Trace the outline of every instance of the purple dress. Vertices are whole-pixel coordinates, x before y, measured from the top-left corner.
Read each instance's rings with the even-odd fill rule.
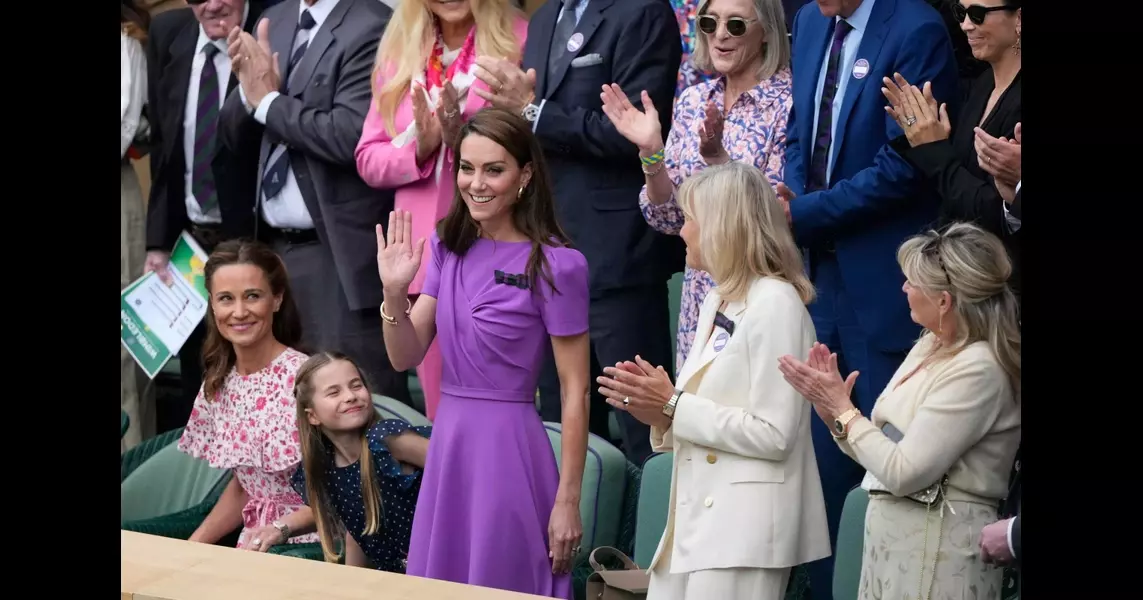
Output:
[[[414,519],[406,574],[564,599],[571,599],[571,575],[552,575],[547,530],[560,478],[556,458],[534,404],[537,381],[550,336],[577,335],[588,331],[588,271],[585,257],[574,249],[544,247],[549,273],[559,292],[554,294],[546,281],[531,282],[538,292],[515,283],[525,273],[531,242],[497,242],[479,238],[462,258],[446,250],[434,232],[431,238],[431,260],[421,294],[437,298],[436,327],[443,361],[441,395]]]

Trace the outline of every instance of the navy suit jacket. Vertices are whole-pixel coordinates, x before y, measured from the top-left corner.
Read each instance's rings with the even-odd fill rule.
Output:
[[[610,290],[665,282],[673,273],[682,269],[685,250],[680,237],[663,235],[648,226],[639,208],[639,195],[645,179],[640,169],[637,148],[620,135],[602,111],[601,86],[616,82],[638,107],[640,91],[647,91],[659,112],[664,137],[670,128],[676,78],[682,54],[680,31],[667,0],[590,0],[576,30],[583,40],[577,49],[566,53],[554,70],[549,70],[549,50],[562,3],[550,0],[536,10],[529,23],[522,68],[537,70],[536,103],[544,102],[535,130],[549,165],[559,223],[588,261],[591,293],[596,296]],[[575,58],[586,59],[572,66]]]
[[[904,240],[936,223],[939,200],[920,185],[920,174],[889,146],[889,141],[904,133],[885,111],[886,101],[880,90],[882,77],[898,72],[914,85],[932,82],[935,98],[957,98],[958,70],[947,29],[940,15],[923,0],[876,0],[856,58],[867,60],[871,66],[866,77],[848,81],[831,148],[834,157],[829,189],[804,194],[814,138],[815,97],[820,68],[830,42],[832,19],[823,16],[815,2],[802,7],[795,17],[793,39],[793,105],[788,120],[785,183],[798,196],[789,204],[796,241],[813,252],[833,243],[847,295],[871,344],[887,353],[910,349],[918,335],[901,288],[905,280],[896,261],[896,250]],[[948,108],[953,116],[958,106],[951,101]]]

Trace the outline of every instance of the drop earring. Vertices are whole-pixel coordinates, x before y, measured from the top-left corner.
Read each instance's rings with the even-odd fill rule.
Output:
[[[1013,51],[1015,55],[1019,56],[1021,52],[1021,34],[1018,28],[1016,32],[1017,34],[1017,39],[1015,43],[1012,47]]]
[[[525,188],[526,187],[522,186],[518,189],[518,193],[517,195],[518,201],[520,198],[521,200],[524,193]]]

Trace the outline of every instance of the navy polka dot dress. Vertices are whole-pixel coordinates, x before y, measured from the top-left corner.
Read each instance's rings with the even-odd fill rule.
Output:
[[[381,530],[372,535],[363,535],[365,528],[365,514],[362,494],[359,461],[344,467],[338,467],[331,461],[327,468],[328,493],[332,507],[348,533],[357,541],[373,566],[384,571],[404,573],[414,512],[421,483],[422,470],[418,469],[410,473],[403,473],[400,464],[391,456],[384,439],[410,430],[426,438],[430,437],[432,427],[415,427],[400,419],[387,419],[374,424],[366,433],[382,499],[383,521]],[[298,468],[292,478],[292,486],[306,498],[304,469]]]

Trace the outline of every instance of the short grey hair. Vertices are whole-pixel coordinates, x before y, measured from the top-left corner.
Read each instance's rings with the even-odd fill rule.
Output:
[[[762,50],[762,59],[758,74],[760,80],[766,80],[782,69],[789,67],[791,60],[791,46],[783,7],[780,0],[753,0],[756,17],[764,32],[764,40]],[[714,70],[706,35],[697,29],[697,15],[696,18],[696,30],[694,50],[691,59],[692,64],[700,70],[710,72]],[[700,16],[706,13],[712,0],[702,0],[696,14]]]

